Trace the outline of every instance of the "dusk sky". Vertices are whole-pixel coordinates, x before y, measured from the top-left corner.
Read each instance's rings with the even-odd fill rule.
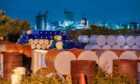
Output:
[[[48,17],[49,16],[48,20],[51,21],[59,21],[57,20],[63,21],[64,19],[64,13],[63,15],[64,9],[67,9],[74,12],[74,20],[80,20],[81,16],[83,15],[91,22],[96,22],[100,20],[105,22],[116,23],[126,23],[134,20],[139,22],[140,24],[140,0],[0,0],[0,9],[4,10],[7,16],[9,16],[13,18],[19,18],[23,20],[29,20],[30,23],[33,24],[35,23],[35,17],[38,13],[39,11],[43,13],[47,10],[49,13]]]

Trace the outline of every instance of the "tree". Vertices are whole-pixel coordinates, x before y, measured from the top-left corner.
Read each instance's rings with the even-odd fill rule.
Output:
[[[24,30],[29,30],[30,26],[29,22],[27,21],[22,21],[19,19],[13,19],[5,15],[5,14],[1,9],[0,12],[0,37],[3,37],[5,39],[6,36],[10,34],[14,34],[12,35],[16,34],[20,35]]]

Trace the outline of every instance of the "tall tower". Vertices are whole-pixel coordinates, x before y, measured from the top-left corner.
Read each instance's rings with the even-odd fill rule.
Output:
[[[72,28],[73,23],[73,19],[74,13],[73,12],[66,9],[64,11],[64,19],[65,17],[64,24],[64,30],[66,30],[66,31]]]
[[[40,11],[36,17],[36,28],[37,30],[41,30],[41,14]]]
[[[74,16],[74,13],[73,12],[66,9],[64,11],[64,17],[66,21],[72,21]]]
[[[46,12],[43,14],[42,15],[39,11],[39,13],[36,17],[36,24],[37,30],[47,30],[47,24],[48,12]]]

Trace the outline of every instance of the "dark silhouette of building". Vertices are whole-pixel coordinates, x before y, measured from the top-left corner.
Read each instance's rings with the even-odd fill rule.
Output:
[[[36,26],[37,30],[46,30],[47,28],[47,22],[48,12],[47,12],[43,14],[42,15],[39,11],[39,13],[36,17]]]
[[[140,24],[136,22],[131,22],[127,24],[124,24],[122,25],[123,27],[128,29],[139,30],[140,28]]]
[[[64,16],[65,20],[69,21],[73,21],[74,13],[73,12],[66,9],[64,11]]]
[[[138,30],[139,28],[138,24],[139,25],[137,22],[130,22],[129,25],[130,29]]]

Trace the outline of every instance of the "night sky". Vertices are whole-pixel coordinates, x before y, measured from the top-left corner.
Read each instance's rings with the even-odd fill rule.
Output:
[[[105,22],[116,23],[126,23],[132,21],[138,21],[140,24],[140,0],[0,0],[0,9],[3,9],[7,15],[13,18],[19,18],[23,20],[29,20],[30,23],[33,24],[35,23],[35,16],[40,12],[44,13],[46,10],[49,11],[49,16],[48,20],[51,21],[63,21],[64,19],[64,13],[63,15],[64,9],[67,9],[74,12],[74,20],[79,20],[81,17],[83,15],[88,18],[90,22],[96,22],[100,20]]]

